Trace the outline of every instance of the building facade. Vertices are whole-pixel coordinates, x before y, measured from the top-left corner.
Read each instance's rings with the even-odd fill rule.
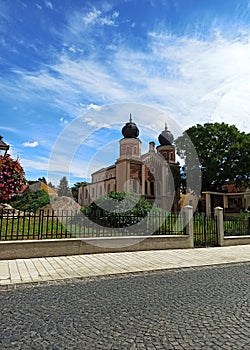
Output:
[[[153,141],[149,143],[148,153],[141,154],[141,140],[138,138],[139,134],[139,129],[133,121],[130,114],[129,122],[126,123],[122,129],[123,138],[119,141],[120,147],[119,157],[113,165],[99,170],[93,173],[91,182],[84,185],[79,189],[78,198],[79,204],[84,206],[89,204],[106,193],[113,191],[137,194],[145,199],[166,210],[175,211],[179,211],[179,189],[176,184],[175,176],[179,174],[179,164],[176,160],[176,152],[173,143],[173,136],[166,126],[158,138],[160,144],[156,147]]]
[[[206,215],[208,216],[212,215],[215,207],[222,207],[225,214],[236,214],[242,211],[250,211],[250,189],[241,188],[237,188],[233,181],[225,183],[222,187],[222,192],[217,192],[207,191],[202,193],[202,197],[204,204]]]

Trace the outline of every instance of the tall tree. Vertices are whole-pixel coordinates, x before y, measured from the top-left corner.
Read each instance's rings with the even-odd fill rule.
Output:
[[[67,176],[63,176],[60,181],[58,191],[58,196],[71,196],[71,192],[69,187],[68,185],[68,181],[66,177]]]
[[[202,190],[221,190],[221,186],[228,180],[234,181],[237,186],[248,186],[250,182],[250,135],[240,131],[233,125],[229,125],[225,123],[207,123],[203,125],[198,124],[188,129],[176,140],[177,152],[185,161],[185,168],[187,172],[189,169],[192,177],[192,170],[198,172],[197,165],[201,169],[202,179]]]
[[[8,201],[12,196],[13,195],[19,192],[22,188],[22,186],[26,184],[26,181],[24,176],[25,174],[23,169],[18,160],[13,160],[10,155],[7,154],[7,156],[0,156],[0,201]]]

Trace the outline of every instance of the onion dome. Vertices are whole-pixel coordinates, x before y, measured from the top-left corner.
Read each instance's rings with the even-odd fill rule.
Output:
[[[122,129],[122,134],[124,137],[125,138],[137,138],[139,135],[139,130],[134,122],[132,122],[132,117],[130,113],[130,115],[129,122],[125,124],[125,125]]]
[[[161,146],[170,145],[172,145],[174,139],[173,135],[167,128],[167,124],[165,124],[165,128],[158,137],[158,139],[160,143]]]

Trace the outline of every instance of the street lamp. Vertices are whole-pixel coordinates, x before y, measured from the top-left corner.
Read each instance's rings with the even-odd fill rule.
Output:
[[[7,151],[8,151],[10,146],[5,143],[2,139],[4,138],[0,135],[0,156],[6,157],[5,156],[7,155]]]

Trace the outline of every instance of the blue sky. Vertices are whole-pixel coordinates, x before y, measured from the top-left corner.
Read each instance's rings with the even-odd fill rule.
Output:
[[[157,135],[167,122],[175,137],[190,126],[207,122],[225,122],[236,125],[240,131],[250,132],[250,1],[246,0],[117,0],[111,1],[49,0],[0,0],[0,102],[1,110],[0,133],[11,146],[12,157],[18,156],[28,179],[35,180],[43,175],[56,183],[65,174],[71,183],[88,178],[91,171],[114,162],[118,155],[118,141],[121,136],[120,130],[131,112],[140,129],[142,141],[157,140]]]

